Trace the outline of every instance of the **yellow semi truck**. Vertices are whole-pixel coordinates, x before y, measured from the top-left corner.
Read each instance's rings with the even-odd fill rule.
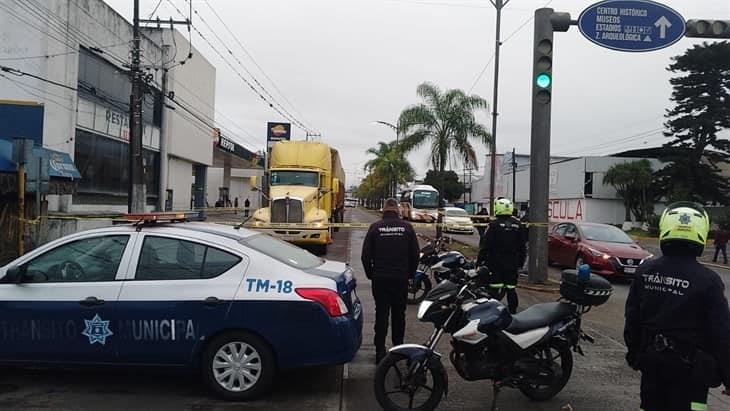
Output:
[[[345,176],[337,150],[322,142],[298,141],[279,141],[272,148],[269,165],[269,207],[259,209],[253,215],[254,226],[287,241],[302,245],[311,245],[317,248],[319,252],[326,252],[326,247],[332,240],[332,229],[327,227],[327,222],[342,222],[344,218]],[[267,223],[304,223],[312,226],[295,228],[275,227],[267,227]]]

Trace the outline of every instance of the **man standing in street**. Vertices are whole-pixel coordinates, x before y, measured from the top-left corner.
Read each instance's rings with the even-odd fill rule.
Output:
[[[250,202],[248,198],[246,198],[244,202],[244,217],[248,217],[249,216],[249,212]]]
[[[488,218],[489,212],[485,207],[481,207],[481,209],[476,214],[476,216],[484,216],[482,217],[477,217],[473,219],[474,223],[479,224],[486,224],[489,222]],[[477,226],[477,230],[479,235],[480,241],[484,234],[486,230],[486,225]]]
[[[683,202],[669,205],[662,214],[659,225],[660,243],[663,256],[649,261],[639,266],[629,292],[626,304],[624,337],[628,350],[626,358],[630,367],[641,371],[641,409],[645,411],[707,410],[708,389],[723,384],[727,396],[730,385],[730,311],[724,293],[724,284],[719,275],[698,262],[696,258],[702,254],[710,227],[709,216],[700,204]]]
[[[480,244],[480,248],[477,260],[477,265],[486,265],[491,273],[491,280],[489,285],[490,291],[494,298],[501,299],[506,292],[509,312],[515,314],[519,303],[516,288],[518,277],[518,269],[523,266],[526,255],[526,244],[525,231],[519,221],[513,218],[514,207],[510,199],[504,198],[498,198],[494,204],[494,212],[496,219],[490,222]]]
[[[383,209],[383,218],[370,226],[363,243],[361,259],[367,278],[371,280],[376,312],[374,344],[376,348],[376,364],[380,362],[386,353],[385,343],[388,330],[389,316],[392,320],[391,340],[394,346],[403,344],[405,329],[405,317],[407,302],[408,280],[418,268],[419,248],[416,234],[411,224],[399,218],[398,201],[391,197],[385,201]]]
[[[714,239],[715,251],[714,256],[712,261],[716,263],[718,261],[719,253],[721,252],[724,260],[724,264],[728,265],[727,252],[727,244],[730,237],[730,234],[727,230],[727,226],[723,225],[717,228],[719,229],[715,232]]]

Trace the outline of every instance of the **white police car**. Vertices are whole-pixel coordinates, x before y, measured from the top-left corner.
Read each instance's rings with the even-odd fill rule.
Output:
[[[199,368],[206,383],[215,393],[229,400],[249,400],[264,392],[271,383],[277,370],[307,366],[341,364],[351,360],[361,344],[362,315],[352,271],[346,264],[324,260],[286,242],[249,230],[203,223],[174,223],[113,226],[74,234],[49,243],[0,268],[0,362],[75,365],[89,364],[174,366]]]

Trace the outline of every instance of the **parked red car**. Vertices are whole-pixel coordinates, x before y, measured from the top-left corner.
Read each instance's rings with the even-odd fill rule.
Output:
[[[605,276],[626,277],[633,277],[637,267],[644,261],[653,255],[644,249],[620,229],[610,225],[590,223],[561,223],[554,226],[549,234],[549,262],[556,265],[572,267],[577,267],[583,264],[588,264],[594,273]]]

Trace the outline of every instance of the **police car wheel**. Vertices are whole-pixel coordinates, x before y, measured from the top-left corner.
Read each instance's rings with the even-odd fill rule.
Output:
[[[214,339],[207,345],[202,358],[202,372],[204,380],[213,392],[224,399],[232,401],[245,401],[254,399],[264,393],[270,386],[273,381],[276,368],[273,353],[266,342],[254,335],[243,331],[235,331],[226,333]]]

